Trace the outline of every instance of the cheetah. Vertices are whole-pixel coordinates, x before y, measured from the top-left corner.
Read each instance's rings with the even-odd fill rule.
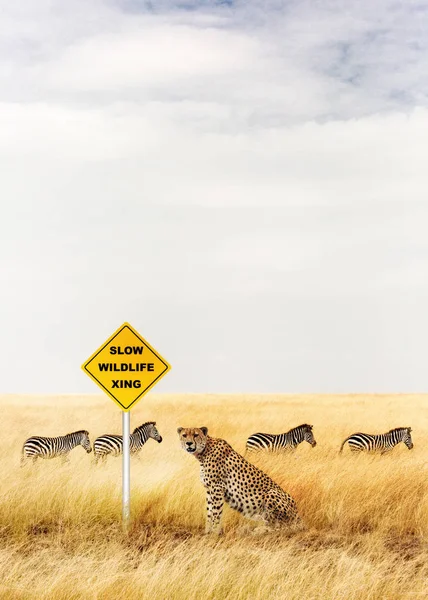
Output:
[[[251,519],[263,521],[265,526],[269,529],[286,524],[296,528],[301,528],[302,523],[297,511],[295,500],[266,474],[235,451],[225,440],[208,436],[208,431],[207,427],[193,428],[185,428],[181,427],[177,430],[182,447],[185,451],[194,455],[200,463],[200,478],[207,491],[207,515],[205,532],[222,533],[221,519],[225,500],[234,509]]]

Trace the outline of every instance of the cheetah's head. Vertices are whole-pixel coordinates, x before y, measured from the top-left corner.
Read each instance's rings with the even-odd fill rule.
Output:
[[[177,430],[182,447],[186,452],[195,454],[199,454],[203,452],[205,448],[207,437],[208,430],[206,427],[196,428],[187,428],[179,427]]]

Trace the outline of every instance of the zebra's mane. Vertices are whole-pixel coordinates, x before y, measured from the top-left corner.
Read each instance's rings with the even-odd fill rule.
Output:
[[[411,428],[409,427],[398,427],[389,430],[388,433],[399,432],[397,431],[411,430]]]
[[[79,430],[67,434],[65,435],[69,436],[77,434],[84,434],[89,435],[89,432],[86,430]]]
[[[156,426],[156,422],[145,422],[145,423],[135,428],[133,432],[131,433],[136,433],[137,431],[142,430],[145,426],[150,425]]]
[[[305,423],[290,429],[287,433],[290,433],[295,430],[300,429],[308,429],[312,430],[313,426]]]

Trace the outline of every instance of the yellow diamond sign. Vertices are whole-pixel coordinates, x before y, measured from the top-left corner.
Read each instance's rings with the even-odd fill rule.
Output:
[[[124,323],[82,366],[83,370],[118,404],[123,411],[128,411],[170,370],[170,366],[130,324]]]

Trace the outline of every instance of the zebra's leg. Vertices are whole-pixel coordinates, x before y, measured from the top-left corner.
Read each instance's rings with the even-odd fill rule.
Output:
[[[299,460],[299,457],[297,451],[297,446],[295,447],[291,447],[289,451],[289,454],[294,457],[294,460]]]
[[[94,448],[93,461],[95,465],[97,465],[101,462],[102,464],[105,460],[105,454],[100,452],[99,450]]]
[[[61,456],[61,464],[64,465],[70,462],[69,459],[68,453],[63,453]]]
[[[246,447],[244,456],[253,456],[259,453],[260,449],[255,448],[250,446]]]
[[[104,465],[106,462],[107,458],[107,454],[100,454],[98,453],[94,455],[95,464],[97,465],[100,464]]]
[[[258,447],[248,446],[247,448],[246,446],[245,453],[249,456],[254,456],[260,454],[265,449]]]

